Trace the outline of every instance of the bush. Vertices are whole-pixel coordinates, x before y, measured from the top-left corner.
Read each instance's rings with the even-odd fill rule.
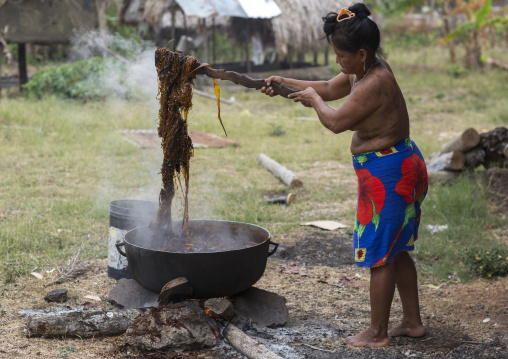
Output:
[[[64,64],[41,70],[34,74],[30,82],[24,85],[25,93],[25,97],[34,97],[39,99],[46,95],[51,94],[61,97],[72,98],[87,100],[104,98],[106,94],[102,87],[95,80],[101,77],[105,71],[106,67],[104,59],[97,57],[78,61],[71,64]]]
[[[508,250],[505,250],[497,248],[489,248],[491,249],[473,250],[466,250],[464,257],[465,264],[477,275],[484,277],[490,278],[498,276],[506,276],[508,273]]]

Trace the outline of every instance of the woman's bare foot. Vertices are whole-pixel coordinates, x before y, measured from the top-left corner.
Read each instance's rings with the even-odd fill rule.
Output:
[[[426,328],[422,324],[416,325],[409,325],[403,322],[398,325],[392,329],[388,331],[388,336],[390,337],[405,336],[416,338],[425,336],[426,332]]]
[[[380,347],[385,346],[389,344],[389,337],[387,336],[384,337],[376,335],[372,330],[369,329],[365,331],[358,334],[354,336],[348,337],[345,339],[345,343],[356,347],[361,347],[365,346],[372,347]]]

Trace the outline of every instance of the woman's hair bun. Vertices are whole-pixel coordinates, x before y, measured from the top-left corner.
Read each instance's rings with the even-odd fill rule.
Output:
[[[365,4],[361,3],[357,3],[355,4],[354,4],[348,8],[349,10],[357,15],[363,12],[366,16],[367,17],[371,15],[371,13],[370,11]]]

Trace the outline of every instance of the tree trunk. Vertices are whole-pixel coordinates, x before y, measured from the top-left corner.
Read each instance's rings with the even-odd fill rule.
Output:
[[[447,36],[451,31],[450,20],[448,14],[449,6],[449,2],[450,1],[446,0],[443,5],[442,10],[442,15],[444,27],[444,35]],[[455,64],[457,62],[456,57],[455,48],[453,42],[454,41],[449,41],[448,44],[449,51],[450,55],[450,59],[451,63]]]
[[[98,24],[100,32],[107,32],[107,19],[106,15],[107,9],[107,0],[95,0],[96,9],[98,21]]]

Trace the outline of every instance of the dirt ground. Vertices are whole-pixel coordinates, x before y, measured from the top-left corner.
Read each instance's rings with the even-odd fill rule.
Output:
[[[377,349],[348,347],[344,343],[344,338],[362,331],[368,326],[370,317],[369,294],[369,271],[355,267],[351,253],[351,229],[342,229],[331,232],[312,227],[300,227],[290,235],[274,235],[272,240],[281,244],[278,250],[268,261],[264,275],[254,286],[285,296],[289,312],[289,320],[285,326],[277,328],[243,327],[246,333],[286,359],[379,358],[508,358],[508,277],[489,280],[482,279],[469,284],[442,284],[420,283],[420,297],[423,322],[429,332],[422,339],[392,338],[389,346]],[[53,339],[27,338],[24,331],[26,320],[18,312],[23,310],[56,308],[57,304],[48,304],[42,299],[51,289],[68,288],[69,298],[65,305],[74,308],[87,306],[113,308],[106,300],[116,281],[107,277],[107,260],[95,260],[90,271],[70,282],[45,287],[55,274],[41,269],[42,280],[30,275],[16,279],[16,283],[4,284],[0,287],[0,358],[161,358],[182,359],[201,358],[244,359],[233,349],[223,346],[190,353],[179,353],[170,350],[156,353],[140,353],[127,346],[123,337],[84,339]],[[355,178],[330,176],[330,184],[354,191]],[[396,294],[392,309],[390,326],[396,324],[402,316],[401,303]],[[85,299],[87,295],[100,296],[101,302]],[[315,204],[316,211],[329,212],[329,208],[322,208]],[[299,193],[300,199],[305,201],[306,193]],[[303,176],[307,184],[313,176]],[[327,164],[319,163],[322,169]]]
[[[286,298],[289,311],[289,322],[282,328],[244,328],[248,334],[285,358],[491,358],[508,358],[508,278],[493,280],[480,280],[474,283],[437,286],[422,283],[420,291],[423,320],[429,332],[423,339],[395,338],[388,347],[376,349],[347,347],[343,342],[344,337],[357,333],[367,326],[369,321],[368,271],[360,270],[353,265],[349,254],[350,238],[340,232],[326,232],[316,228],[305,228],[300,235],[289,238],[279,237],[272,240],[282,243],[279,252],[269,259],[265,273],[256,286],[279,294]],[[66,287],[69,292],[69,299],[64,305],[71,307],[91,306],[111,308],[106,298],[116,282],[106,275],[106,260],[96,260],[89,272],[73,281],[44,288],[45,282],[30,275],[18,279],[16,283],[3,285],[1,289],[0,328],[0,358],[236,358],[243,356],[210,350],[191,353],[172,352],[143,354],[128,348],[123,337],[86,339],[53,339],[27,338],[24,333],[25,319],[17,313],[22,310],[56,308],[55,304],[47,304],[42,298],[52,289]],[[400,300],[396,297],[392,311],[392,324],[401,318]],[[94,302],[83,297],[87,295],[99,296],[103,301]]]

